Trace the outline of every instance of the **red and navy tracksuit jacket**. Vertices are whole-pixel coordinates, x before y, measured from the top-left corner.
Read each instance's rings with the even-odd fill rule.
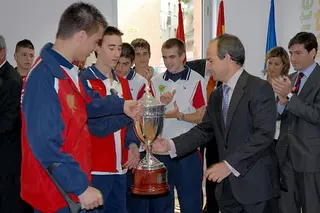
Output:
[[[29,203],[36,209],[42,212],[51,213],[55,212],[67,206],[67,204],[49,178],[44,169],[55,163],[61,163],[58,167],[53,170],[53,174],[64,190],[68,192],[73,199],[77,202],[77,197],[85,191],[90,184],[91,178],[91,141],[87,123],[88,117],[94,118],[107,116],[103,123],[112,122],[113,118],[110,114],[123,114],[123,108],[124,100],[116,96],[107,96],[103,99],[99,98],[99,94],[89,89],[78,80],[73,79],[78,76],[70,75],[75,72],[73,65],[58,53],[52,49],[52,44],[49,43],[42,48],[40,56],[36,61],[25,82],[21,97],[22,113],[22,154],[21,195],[23,199]]]
[[[92,144],[92,172],[111,173],[121,173],[123,164],[128,160],[128,148],[130,144],[135,143],[138,147],[140,143],[134,132],[133,123],[126,115],[122,114],[123,115],[116,115],[117,119],[117,125],[113,125],[110,121],[107,129],[103,121],[99,118],[89,119],[89,129],[91,134]],[[89,87],[94,91],[100,94],[100,97],[103,98],[107,95],[112,94],[112,88],[107,88],[104,81],[110,81],[93,65],[84,70],[81,74],[80,77],[83,83]],[[120,96],[126,100],[132,100],[131,93],[128,81],[122,77],[116,74],[112,70],[113,79],[117,82],[120,92],[113,88],[114,92],[117,93],[121,92]],[[121,149],[117,151],[117,146]],[[118,163],[118,158],[122,158]],[[118,96],[118,94],[113,94],[114,96]],[[116,136],[120,133],[119,137]]]

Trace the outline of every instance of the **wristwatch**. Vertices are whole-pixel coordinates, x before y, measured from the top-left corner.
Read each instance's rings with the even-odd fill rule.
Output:
[[[293,93],[292,92],[288,93],[288,95],[286,97],[289,102],[290,100],[293,95]]]
[[[177,120],[182,121],[184,120],[184,114],[182,113],[178,116]]]

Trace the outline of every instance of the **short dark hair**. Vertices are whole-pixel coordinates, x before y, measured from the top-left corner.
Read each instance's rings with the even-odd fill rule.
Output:
[[[178,49],[178,53],[180,57],[185,51],[185,44],[182,40],[175,38],[171,38],[169,39],[163,43],[162,48],[163,49],[169,49],[175,47],[179,48]]]
[[[103,37],[105,36],[107,36],[116,35],[121,37],[123,34],[118,28],[111,26],[109,26],[104,30]],[[103,38],[98,42],[99,47],[100,45],[101,47],[103,40]]]
[[[318,44],[316,36],[312,33],[308,32],[299,32],[289,41],[288,48],[296,44],[303,44],[305,49],[309,52],[313,49],[315,49],[317,53],[318,48]]]
[[[122,46],[122,48],[120,57],[123,57],[128,58],[132,61],[130,62],[133,62],[135,58],[135,52],[134,48],[131,44],[127,43],[123,43]]]
[[[24,39],[20,41],[16,44],[15,51],[15,52],[19,51],[17,50],[22,47],[23,48],[28,48],[34,50],[34,46],[31,41],[27,39]]]
[[[134,39],[131,43],[131,44],[135,49],[138,48],[143,48],[147,49],[147,50],[151,56],[151,50],[149,42],[142,38],[138,38]]]
[[[124,34],[117,28],[112,26],[108,26],[104,31],[103,35],[104,36],[102,37],[107,36],[116,35],[121,37]],[[98,46],[101,46],[103,41],[103,38],[100,41],[99,39]],[[95,51],[94,51],[96,59],[98,57],[98,53]]]
[[[56,36],[57,38],[61,38],[63,39],[68,38],[72,36],[76,33],[83,30],[89,34],[87,35],[92,35],[98,31],[99,27],[103,27],[105,29],[108,25],[108,24],[104,17],[98,9],[94,6],[90,4],[81,2],[76,2],[78,3],[71,4],[63,13],[60,19],[59,24],[58,30]]]
[[[223,34],[218,36],[212,41],[217,41],[217,55],[220,60],[224,59],[226,54],[230,55],[232,60],[236,62],[237,65],[243,66],[243,65],[245,61],[245,51],[244,47],[242,43],[238,37],[230,34]]]

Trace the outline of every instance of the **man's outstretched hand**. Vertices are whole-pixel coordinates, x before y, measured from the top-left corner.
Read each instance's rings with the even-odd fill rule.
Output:
[[[152,144],[152,148],[153,152],[160,153],[165,153],[170,151],[170,144],[168,140],[160,137],[158,137]]]

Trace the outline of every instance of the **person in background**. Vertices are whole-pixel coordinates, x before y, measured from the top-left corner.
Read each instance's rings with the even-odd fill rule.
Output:
[[[154,67],[149,66],[149,62],[151,55],[151,51],[149,42],[142,38],[135,38],[131,43],[135,50],[135,58],[134,63],[135,65],[133,69],[134,69],[134,71],[144,77],[149,83],[151,79],[151,78],[156,75],[156,73],[153,68]]]
[[[132,68],[135,58],[135,51],[132,45],[128,43],[123,43],[120,58],[118,63],[116,67],[116,73],[121,76],[127,79],[129,82],[130,87],[132,96],[133,99],[138,100],[141,98],[143,93],[145,89],[145,85],[148,83],[146,79],[139,74],[135,72],[136,71]]]
[[[282,213],[318,213],[320,209],[320,130],[320,86],[319,82],[320,76],[320,67],[315,61],[318,49],[317,37],[313,33],[307,32],[299,32],[290,40],[288,46],[291,63],[296,72],[288,76],[283,76],[283,81],[276,78],[272,79],[272,85],[279,98],[278,105],[278,112],[281,116],[281,126],[279,139],[276,145],[276,151],[278,156],[281,176],[281,186],[280,209]]]
[[[24,202],[20,197],[21,153],[21,126],[20,103],[20,99],[22,87],[22,80],[19,74],[10,64],[6,59],[6,55],[7,49],[4,37],[0,34],[0,184],[0,212],[9,212],[30,213],[34,210]]]
[[[270,84],[272,84],[272,80],[275,79],[280,79],[284,78],[281,76],[287,76],[289,72],[290,67],[290,63],[289,56],[285,49],[283,47],[277,46],[269,50],[266,56],[266,68],[263,72],[263,73]],[[275,137],[274,136],[275,142],[277,142],[279,136],[280,130],[281,120],[281,116],[277,116],[276,128]],[[276,99],[278,99],[277,95],[275,92]]]
[[[110,128],[105,126],[100,118],[89,119],[89,129],[91,134],[92,148],[92,185],[102,192],[104,203],[101,213],[127,213],[126,200],[126,192],[127,188],[126,175],[128,169],[135,168],[139,161],[139,150],[140,142],[137,138],[134,131],[133,122],[124,115],[118,116],[114,123],[108,125],[117,126],[110,134]],[[126,100],[132,99],[128,80],[116,74],[114,69],[117,64],[120,57],[122,42],[121,36],[123,35],[121,31],[115,27],[109,26],[104,32],[102,40],[96,49],[97,55],[97,60],[95,65],[89,67],[82,72],[80,77],[82,81],[87,81],[91,88],[100,94],[102,99],[109,94],[118,96]],[[121,119],[125,121],[118,121]]]
[[[186,64],[188,66],[193,70],[199,73],[206,80],[204,80],[206,88],[206,100],[208,104],[212,92],[223,83],[221,82],[216,82],[210,72],[206,68],[206,59],[196,59],[198,60],[187,61]],[[205,213],[219,213],[219,208],[215,197],[215,193],[216,183],[207,179],[206,178],[206,183],[205,187],[206,193],[206,204],[203,211]],[[204,147],[199,148],[203,159],[205,155],[207,169],[214,164],[219,162],[218,152],[216,143],[214,137],[213,140]]]
[[[185,46],[184,42],[176,38],[171,38],[164,42],[161,50],[164,63],[167,69],[165,72],[155,76],[151,80],[154,96],[166,106],[165,118],[163,126],[162,137],[167,138],[172,138],[188,131],[201,121],[205,112],[206,104],[205,95],[206,97],[204,78],[199,74],[187,66],[185,66],[183,62],[186,56],[185,51]],[[174,200],[174,187],[176,189],[180,206],[181,212],[186,213],[202,213],[202,193],[203,171],[203,165],[199,151],[196,150],[191,153],[180,158],[171,159],[168,152],[157,152],[156,154],[160,155],[167,161],[168,177],[168,182],[170,186],[170,192],[167,198],[167,203],[170,204],[170,201]]]
[[[78,76],[78,68],[71,63],[76,60],[84,61],[87,57],[96,47],[97,43],[101,41],[103,33],[108,24],[99,10],[91,4],[78,2],[70,5],[61,15],[54,44],[48,43],[42,49],[33,67],[25,80],[21,98],[22,112],[22,154],[21,193],[22,198],[33,206],[36,212],[47,212],[66,213],[70,212],[65,199],[53,183],[54,178],[60,186],[75,202],[79,202],[82,208],[81,213],[94,209],[103,204],[103,198],[100,191],[91,186],[91,141],[88,126],[88,118],[104,117],[114,119],[112,115],[120,115],[124,113],[130,117],[135,118],[139,115],[140,105],[135,101],[126,101],[116,96],[109,95],[102,99],[98,98],[99,94],[94,92],[81,82]],[[48,174],[52,173],[52,179]]]
[[[283,47],[277,46],[278,47],[274,47],[269,50],[266,56],[265,62],[266,64],[266,68],[263,72],[263,73],[266,77],[267,80],[271,83],[274,78],[278,78],[281,76],[287,76],[289,72],[290,68],[290,63],[289,56],[287,52]]]
[[[17,66],[15,69],[17,70],[23,80],[26,77],[30,70],[33,64],[35,55],[35,51],[34,46],[31,41],[27,39],[22,39],[24,40],[19,41],[16,45],[14,56],[15,60],[16,60]]]

